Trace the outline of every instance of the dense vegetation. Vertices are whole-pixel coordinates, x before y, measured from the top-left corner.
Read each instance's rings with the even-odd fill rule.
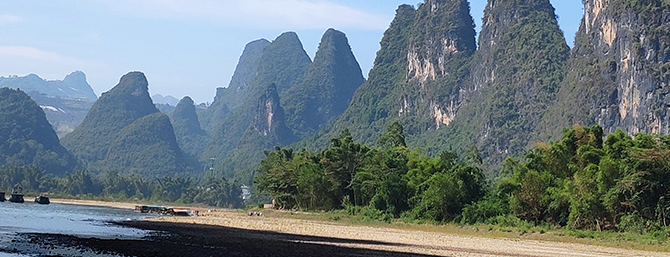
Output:
[[[346,130],[338,137],[331,140],[331,146],[318,154],[303,150],[296,152],[289,148],[278,148],[266,154],[256,179],[258,189],[269,194],[281,207],[290,209],[333,210],[343,209],[351,213],[361,212],[371,217],[388,220],[399,218],[461,223],[518,224],[522,222],[588,230],[611,230],[653,234],[664,238],[670,236],[667,226],[670,222],[670,191],[667,187],[670,181],[670,137],[639,133],[633,138],[620,130],[605,137],[600,126],[566,128],[560,141],[549,144],[539,144],[520,159],[507,158],[504,165],[504,171],[498,178],[487,180],[481,167],[481,159],[475,147],[461,156],[447,150],[434,159],[423,154],[417,149],[410,149],[405,146],[402,126],[396,122],[389,126],[374,148],[355,142]]]
[[[454,152],[443,152],[440,157],[432,158],[406,147],[403,128],[398,121],[391,125],[377,143],[378,148],[371,148],[354,141],[348,130],[343,130],[339,137],[331,139],[331,146],[318,153],[303,150],[296,152],[289,148],[277,148],[271,152],[266,152],[266,157],[261,163],[255,184],[259,190],[266,192],[283,208],[293,209],[332,210],[346,208],[356,212],[362,210],[387,219],[406,215],[414,218],[447,221],[452,220],[464,206],[480,199],[485,194],[486,182],[482,171],[479,167],[481,161],[475,149],[460,159]]]
[[[199,179],[191,177],[178,177],[166,176],[154,179],[147,179],[137,175],[123,175],[113,171],[104,172],[97,175],[85,170],[75,170],[59,177],[49,174],[45,170],[32,166],[5,165],[0,167],[0,192],[10,192],[15,185],[20,185],[26,193],[35,193],[48,192],[54,195],[72,197],[106,199],[175,202],[188,204],[197,203],[221,207],[242,207],[241,190],[239,185],[220,176],[206,175]]]
[[[328,29],[322,37],[313,62],[310,66],[305,78],[301,83],[289,89],[281,100],[282,105],[285,109],[287,114],[287,125],[297,134],[312,135],[322,126],[342,113],[347,107],[355,90],[365,81],[358,63],[352,52],[345,34],[333,29]]]
[[[75,158],[61,145],[55,132],[47,120],[44,112],[24,91],[5,88],[0,88],[0,165],[21,165],[36,166],[46,170],[51,174],[60,175],[75,168],[77,164]]]
[[[107,170],[118,170],[125,174],[138,174],[146,178],[154,178],[166,175],[174,175],[189,170],[181,150],[177,144],[172,125],[167,115],[160,113],[153,103],[148,92],[148,83],[145,76],[140,72],[130,72],[122,77],[117,85],[98,99],[92,107],[83,122],[71,133],[62,139],[63,145],[77,157],[84,167],[95,172]]]

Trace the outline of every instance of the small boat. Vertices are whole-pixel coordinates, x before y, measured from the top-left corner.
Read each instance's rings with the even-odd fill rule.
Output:
[[[25,203],[22,192],[22,188],[18,183],[13,189],[11,196],[9,199],[10,202],[19,203]]]
[[[50,200],[47,194],[43,194],[36,197],[35,196],[34,202],[40,204],[49,204],[50,202]]]
[[[12,193],[10,198],[9,199],[10,202],[19,203],[24,203],[25,201],[23,197],[23,194],[17,193]]]

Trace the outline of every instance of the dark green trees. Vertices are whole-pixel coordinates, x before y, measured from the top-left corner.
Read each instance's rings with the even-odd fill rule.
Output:
[[[380,148],[371,148],[354,141],[347,130],[342,131],[338,137],[331,140],[331,145],[318,154],[306,151],[295,152],[291,149],[276,148],[274,152],[266,152],[266,157],[261,163],[256,180],[257,188],[269,194],[282,208],[290,208],[330,210],[345,208],[354,212],[364,210],[375,218],[387,219],[404,215],[418,219],[426,219],[438,221],[451,221],[460,214],[462,208],[479,200],[486,192],[486,182],[480,166],[481,162],[475,149],[464,158],[460,160],[455,153],[445,152],[438,158],[433,158],[420,154],[418,150],[411,151],[403,144],[404,132],[401,124],[396,122],[389,126],[379,144]]]
[[[8,165],[33,166],[46,170],[51,175],[62,175],[66,172],[71,171],[77,164],[74,156],[61,145],[55,132],[47,120],[44,112],[24,91],[5,88],[0,88],[0,166]]]

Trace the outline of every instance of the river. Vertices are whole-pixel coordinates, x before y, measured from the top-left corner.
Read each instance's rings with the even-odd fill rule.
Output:
[[[55,255],[78,256],[115,256],[101,254],[83,253],[76,249],[43,248],[33,242],[24,242],[22,235],[35,233],[40,234],[53,234],[70,235],[80,237],[110,238],[129,239],[135,238],[139,239],[147,235],[148,231],[114,225],[108,222],[113,221],[119,221],[146,218],[147,214],[138,213],[133,210],[91,206],[59,204],[55,203],[43,205],[30,202],[22,203],[0,202],[0,257],[11,256],[51,256]]]

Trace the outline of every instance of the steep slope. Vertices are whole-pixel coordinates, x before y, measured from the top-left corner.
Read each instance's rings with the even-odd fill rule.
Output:
[[[77,164],[75,158],[61,145],[55,132],[47,120],[44,112],[24,91],[5,88],[0,88],[0,166],[6,165],[35,166],[45,170],[49,173],[60,176],[67,172],[71,172]]]
[[[153,103],[148,92],[148,83],[143,73],[139,72],[130,72],[122,77],[117,85],[109,91],[103,94],[95,103],[84,120],[74,131],[63,138],[63,145],[69,150],[89,169],[99,171],[112,169],[128,173],[135,173],[148,177],[178,174],[186,169],[181,152],[176,141],[172,127],[166,115],[159,112]],[[141,160],[150,154],[156,159],[148,160]],[[163,163],[162,168],[152,163]],[[145,132],[146,128],[156,134]]]
[[[230,110],[240,106],[248,96],[258,69],[264,48],[271,43],[265,39],[260,39],[251,42],[246,45],[240,58],[237,65],[228,87],[224,88],[217,88],[216,95],[211,105],[205,111],[200,114],[201,126],[211,133],[230,112]]]
[[[232,110],[223,121],[218,123],[217,128],[211,132],[211,139],[200,158],[201,160],[213,158],[217,164],[217,169],[223,170],[227,177],[237,177],[242,176],[248,179],[253,170],[253,166],[236,166],[237,162],[252,163],[261,159],[252,160],[250,156],[234,155],[234,150],[243,144],[248,149],[242,152],[256,152],[261,154],[265,148],[265,143],[258,140],[249,140],[247,130],[253,123],[258,114],[258,97],[265,95],[268,86],[274,84],[275,91],[281,97],[283,92],[303,81],[308,70],[311,60],[302,47],[302,44],[295,33],[286,31],[263,49],[258,68],[249,88],[249,92],[243,104]],[[290,140],[282,139],[283,144],[296,139],[291,138]]]
[[[670,80],[670,2],[658,0],[638,1],[608,0],[584,0],[584,17],[575,38],[575,44],[570,57],[568,74],[563,82],[556,102],[548,111],[536,135],[539,141],[554,138],[561,132],[555,128],[570,126],[574,124],[589,125],[598,124],[603,128],[605,133],[611,133],[620,128],[631,134],[641,132],[666,134],[670,133],[668,114],[670,103],[668,84]]]
[[[277,146],[283,146],[288,144],[297,140],[290,129],[286,126],[285,121],[286,118],[284,110],[280,104],[280,99],[275,85],[271,84],[262,95],[257,98],[254,118],[235,148],[225,162],[217,168],[223,168],[225,177],[233,177],[244,183],[250,183],[253,178],[255,168],[258,163],[264,156],[264,150],[272,149]]]
[[[479,47],[475,55],[469,84],[463,90],[464,99],[458,115],[444,133],[450,137],[447,141],[447,145],[462,149],[474,144],[478,147],[485,162],[490,167],[495,166],[507,156],[519,154],[531,143],[531,135],[542,118],[547,107],[554,101],[561,82],[564,76],[569,49],[557,22],[553,7],[548,0],[534,0],[500,1],[490,0],[484,10],[483,23],[478,42]]]
[[[30,95],[30,97],[42,107],[47,117],[47,119],[52,125],[60,138],[73,131],[76,126],[81,122],[97,97],[90,85],[87,83],[85,74],[79,70],[67,75],[63,81],[57,80],[49,81],[45,80],[34,74],[23,77],[14,76],[6,77],[0,77],[0,87],[19,88]]]
[[[333,29],[328,29],[323,35],[313,62],[309,69],[303,82],[289,89],[281,100],[288,117],[287,124],[295,131],[300,134],[312,134],[331,119],[341,114],[347,107],[355,91],[365,80],[359,65],[350,47],[345,34]]]
[[[366,143],[374,143],[388,124],[399,118],[410,136],[416,136],[449,125],[456,115],[460,104],[460,90],[467,78],[470,60],[476,48],[474,24],[469,12],[469,3],[464,0],[428,0],[416,9],[404,4],[397,9],[396,16],[385,33],[373,67],[366,82],[358,88],[347,110],[331,125],[319,134],[314,146],[323,147],[343,129],[348,128],[356,139]]]
[[[192,156],[199,156],[204,148],[208,140],[208,136],[204,130],[200,126],[194,103],[190,97],[186,96],[180,100],[175,109],[169,116],[170,120],[172,124],[177,141],[181,149],[186,153]]]
[[[110,142],[106,158],[96,165],[92,166],[100,170],[104,167],[104,169],[122,171],[126,174],[137,174],[147,178],[159,178],[167,175],[172,176],[183,173],[187,170],[186,162],[176,140],[169,118],[164,113],[156,112],[140,118],[118,132],[115,136],[114,140]]]

